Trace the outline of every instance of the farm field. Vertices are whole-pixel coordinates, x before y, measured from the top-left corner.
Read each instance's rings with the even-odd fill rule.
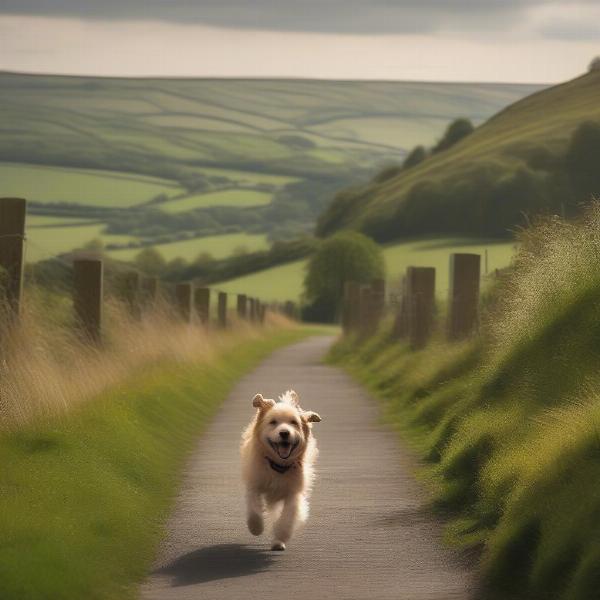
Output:
[[[217,206],[228,206],[247,207],[258,206],[269,204],[272,200],[272,194],[253,190],[241,189],[229,190],[189,196],[172,200],[161,205],[161,210],[171,213],[180,213],[202,207]]]
[[[25,197],[28,201],[38,203],[67,203],[93,206],[125,208],[146,202],[156,195],[163,194],[173,196],[182,193],[183,189],[175,182],[153,177],[100,170],[52,167],[17,163],[0,163],[0,195],[7,196]]]
[[[167,260],[182,258],[189,261],[194,261],[201,253],[208,253],[214,258],[223,258],[235,251],[254,251],[268,248],[268,243],[266,237],[260,234],[253,234],[237,233],[191,239],[153,246]],[[108,254],[114,258],[126,261],[132,260],[143,248],[126,248],[128,249],[109,250]]]
[[[488,256],[487,267],[489,272],[508,266],[515,251],[515,242],[500,242],[494,240],[459,238],[429,238],[384,246],[384,254],[387,272],[388,286],[392,289],[397,286],[400,276],[408,266],[428,266],[436,268],[436,294],[439,300],[447,299],[449,275],[449,254],[455,252],[477,253],[482,255],[482,273],[485,274],[485,262],[484,257],[486,249]],[[303,288],[303,281],[307,260],[302,260],[252,274],[222,283],[216,284],[220,289],[233,293],[246,289],[260,289],[263,298],[276,301],[300,298]]]
[[[241,226],[269,235],[285,229],[287,236],[312,230],[318,216],[337,191],[373,175],[382,165],[400,162],[414,143],[434,143],[450,120],[463,116],[479,123],[510,103],[541,88],[534,85],[282,80],[152,79],[49,76],[0,73],[0,196],[25,196],[30,202],[30,215],[89,218],[107,227],[97,232],[109,243],[105,230],[151,241],[166,235],[215,235]],[[65,230],[64,247],[72,234],[72,249],[91,231]],[[165,218],[155,217],[162,208]]]

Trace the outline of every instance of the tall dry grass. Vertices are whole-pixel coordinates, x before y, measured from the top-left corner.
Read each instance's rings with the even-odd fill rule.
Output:
[[[159,303],[139,319],[130,316],[124,305],[116,300],[107,300],[105,304],[103,341],[101,345],[92,345],[83,338],[74,319],[70,298],[32,287],[27,292],[21,317],[16,325],[8,326],[9,320],[0,316],[0,429],[7,429],[38,419],[53,417],[89,400],[105,389],[123,381],[141,368],[168,362],[210,362],[227,349],[243,340],[257,338],[275,327],[288,327],[292,324],[281,315],[269,314],[263,327],[257,327],[230,316],[231,327],[224,331],[205,327],[200,324],[184,324],[173,312],[166,302]]]

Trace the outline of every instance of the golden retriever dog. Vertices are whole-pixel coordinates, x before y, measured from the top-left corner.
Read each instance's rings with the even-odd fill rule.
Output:
[[[314,465],[318,452],[315,438],[312,433],[312,423],[322,421],[317,413],[303,410],[299,404],[299,396],[292,390],[288,390],[276,401],[257,394],[253,400],[253,405],[257,410],[255,417],[243,432],[241,445],[242,473],[246,488],[247,512],[247,524],[250,532],[258,537],[264,531],[264,517],[266,511],[278,514],[274,523],[272,550],[283,551],[297,526],[305,521],[308,515],[308,499],[314,479]]]

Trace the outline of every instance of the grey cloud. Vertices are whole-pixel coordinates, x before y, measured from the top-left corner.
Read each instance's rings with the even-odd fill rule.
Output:
[[[532,6],[549,4],[551,0],[0,0],[0,13],[9,14],[57,16],[71,16],[90,19],[136,20],[149,19],[183,23],[201,23],[219,27],[284,31],[324,32],[368,34],[399,33],[424,33],[444,29],[456,31],[476,30],[485,31],[502,29],[521,20],[524,9]]]

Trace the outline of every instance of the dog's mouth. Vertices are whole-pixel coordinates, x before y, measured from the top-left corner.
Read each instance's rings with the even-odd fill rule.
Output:
[[[292,453],[297,446],[299,442],[292,444],[289,441],[273,442],[269,439],[269,443],[274,451],[280,458],[284,460],[289,458]]]

